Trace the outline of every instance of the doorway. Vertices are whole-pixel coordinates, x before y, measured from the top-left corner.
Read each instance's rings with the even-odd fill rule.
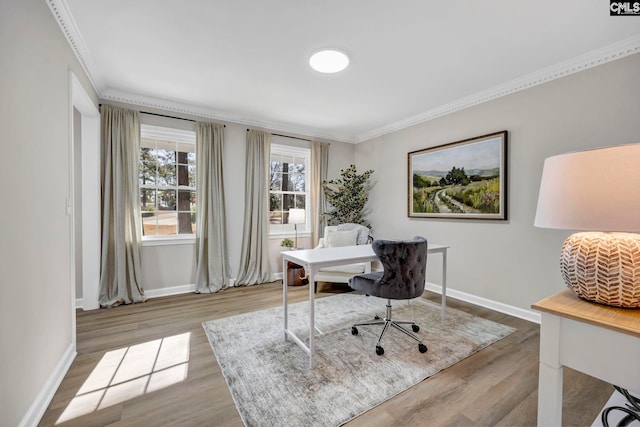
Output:
[[[100,118],[98,110],[75,75],[70,71],[70,119],[71,123],[70,160],[70,201],[69,206],[71,238],[71,262],[73,321],[73,336],[75,341],[75,307],[87,310],[99,308],[98,298],[99,290],[100,249]]]

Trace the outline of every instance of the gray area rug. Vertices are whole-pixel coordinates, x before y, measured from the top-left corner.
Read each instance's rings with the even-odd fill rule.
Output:
[[[351,335],[351,324],[384,315],[386,300],[353,293],[316,299],[316,326],[323,334],[316,333],[316,369],[308,370],[308,356],[293,342],[284,340],[282,306],[206,322],[203,326],[245,426],[336,426],[342,424],[513,332],[513,328],[448,308],[445,321],[440,319],[440,310],[421,299],[392,302],[394,318],[415,321],[421,328],[418,334],[429,349],[427,353],[419,353],[416,342],[391,328],[383,339],[384,355],[376,356],[375,346],[381,326],[362,326],[357,336]],[[289,326],[306,343],[308,336],[308,301],[289,305]]]

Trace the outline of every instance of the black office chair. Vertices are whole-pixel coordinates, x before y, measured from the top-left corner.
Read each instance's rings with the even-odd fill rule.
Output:
[[[373,249],[383,266],[384,271],[365,274],[352,277],[349,281],[349,286],[366,294],[383,298],[387,298],[386,313],[384,318],[376,316],[374,321],[352,325],[352,334],[357,336],[358,332],[357,326],[374,325],[385,325],[375,346],[377,355],[382,355],[385,349],[379,344],[390,325],[417,341],[419,351],[424,354],[428,349],[416,335],[401,325],[411,325],[413,332],[418,332],[420,327],[411,321],[392,320],[392,311],[391,300],[411,299],[421,296],[424,291],[426,276],[427,242],[425,238],[417,236],[412,240],[406,241],[374,240],[372,244]]]

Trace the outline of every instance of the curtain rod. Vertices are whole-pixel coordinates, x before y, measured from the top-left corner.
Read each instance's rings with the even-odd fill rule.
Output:
[[[156,116],[169,118],[181,120],[188,121],[196,123],[198,122],[196,120],[178,117],[172,116],[156,113],[141,111],[140,112],[140,113],[145,114],[152,115]],[[226,129],[226,125],[224,123],[223,125]]]
[[[271,133],[272,136],[278,136],[283,137],[300,140],[310,142],[312,140],[303,138],[292,136],[279,134],[275,133]],[[250,129],[248,128],[245,130],[249,131]]]
[[[156,113],[141,111],[139,111],[140,113],[145,114],[156,116],[169,118],[187,121],[194,122],[196,122],[196,120],[178,117],[172,116]]]

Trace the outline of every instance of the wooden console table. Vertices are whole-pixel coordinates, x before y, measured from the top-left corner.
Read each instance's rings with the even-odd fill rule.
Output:
[[[626,309],[606,306],[581,300],[569,288],[534,304],[532,308],[541,312],[539,381],[538,398],[538,426],[562,426],[563,365],[608,382],[634,392],[640,392],[640,309]]]

